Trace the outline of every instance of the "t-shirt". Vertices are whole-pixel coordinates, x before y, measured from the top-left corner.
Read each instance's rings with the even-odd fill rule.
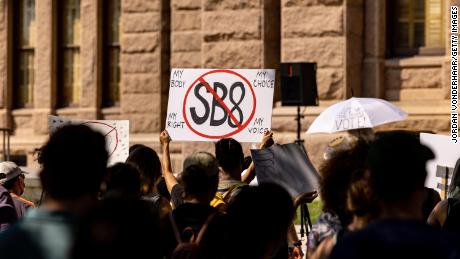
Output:
[[[459,237],[450,234],[426,225],[419,221],[391,219],[387,220],[382,220],[372,223],[362,230],[345,234],[338,242],[334,248],[331,255],[330,259],[343,258],[357,258],[355,259],[380,258],[432,258],[447,259],[460,258],[460,254]]]
[[[43,208],[30,209],[23,218],[15,225],[10,228],[0,235],[0,258],[5,259],[59,259],[68,259],[71,255],[71,250],[74,240],[74,234],[75,218],[70,214],[66,212],[50,211]]]
[[[5,230],[10,224],[14,223],[17,219],[17,214],[15,210],[14,202],[13,202],[12,198],[7,189],[0,185],[0,232]]]
[[[218,211],[209,205],[198,204],[192,203],[183,203],[173,210],[173,216],[179,232],[183,241],[189,240],[190,236],[190,230],[192,230],[196,238],[201,228],[210,216],[211,215]],[[187,231],[186,228],[190,228]]]
[[[26,212],[29,208],[33,208],[35,207],[33,203],[23,198],[12,193],[11,194],[14,204],[18,217],[18,218],[22,218],[26,213]]]
[[[182,185],[180,184],[175,184],[171,190],[171,203],[173,208],[177,208],[180,205],[184,203],[184,189]]]

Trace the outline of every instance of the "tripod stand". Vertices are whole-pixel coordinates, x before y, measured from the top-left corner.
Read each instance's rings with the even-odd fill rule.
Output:
[[[300,205],[301,213],[301,228],[300,232],[301,234],[301,238],[303,238],[307,233],[307,236],[312,227],[311,218],[310,220],[310,215],[307,204],[306,205],[305,203]],[[300,138],[301,130],[301,120],[304,116],[300,111],[300,106],[297,106],[297,113],[296,117],[297,125],[297,138],[295,142],[300,148],[307,157],[307,153],[304,144],[304,140]]]

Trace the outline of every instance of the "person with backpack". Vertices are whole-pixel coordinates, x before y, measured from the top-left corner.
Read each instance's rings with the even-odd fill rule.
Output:
[[[201,228],[208,218],[218,212],[214,207],[210,206],[210,202],[214,197],[217,189],[219,173],[217,163],[215,159],[211,154],[204,152],[199,152],[188,157],[187,160],[195,160],[193,165],[186,167],[182,173],[182,185],[184,189],[184,202],[174,209],[172,213],[172,218],[179,234],[179,238],[178,243],[195,241]],[[199,160],[204,160],[215,166],[206,168],[198,164],[200,164]]]
[[[218,188],[215,198],[211,202],[212,206],[223,210],[238,193],[243,187],[247,186],[247,183],[243,182],[241,178],[241,174],[243,170],[244,156],[241,144],[233,138],[224,138],[215,143],[215,154],[221,170]]]
[[[250,181],[255,177],[253,164],[248,168],[248,172],[245,178],[246,182],[242,182],[241,174],[244,160],[244,156],[241,144],[233,139],[220,139],[215,145],[215,152],[220,171],[218,189],[214,198],[211,202],[211,206],[218,208],[220,211],[224,211],[231,198],[244,186],[247,186],[247,181]],[[173,173],[171,164],[169,147],[171,139],[167,131],[166,130],[160,133],[160,142],[162,145],[162,164],[163,168],[162,172],[166,183],[167,188],[171,195],[171,202],[173,209],[183,203],[183,188],[179,183]],[[259,147],[264,147],[271,139],[272,134],[268,131],[265,135]],[[189,165],[186,159],[182,167],[185,168]]]

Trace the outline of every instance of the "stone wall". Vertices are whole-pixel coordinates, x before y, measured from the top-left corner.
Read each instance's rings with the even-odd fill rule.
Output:
[[[321,107],[307,107],[302,125],[302,134],[322,110],[337,101],[351,96],[353,88],[354,95],[384,98],[394,101],[410,113],[408,121],[383,127],[380,129],[432,129],[439,132],[448,130],[448,107],[444,108],[447,103],[449,79],[449,54],[428,58],[421,57],[397,59],[385,57],[386,40],[386,0],[122,0],[121,27],[121,96],[120,107],[101,108],[101,71],[99,46],[101,42],[101,19],[97,16],[102,7],[99,0],[81,0],[81,26],[82,38],[81,49],[82,101],[80,107],[74,108],[56,109],[56,27],[54,0],[36,0],[37,41],[35,55],[35,75],[34,108],[12,109],[11,104],[12,97],[11,60],[11,38],[13,27],[11,15],[11,3],[16,0],[0,0],[0,127],[12,126],[16,131],[11,144],[16,153],[26,153],[30,157],[34,148],[39,146],[47,138],[47,115],[51,113],[72,117],[110,119],[129,119],[131,128],[131,143],[145,143],[159,150],[158,135],[163,126],[168,97],[170,68],[278,68],[279,62],[318,62],[317,80]],[[284,143],[295,139],[296,123],[294,119],[297,110],[286,107],[279,107],[279,92],[275,92],[273,123],[277,141]],[[183,156],[203,148],[212,152],[213,146],[209,143],[190,145],[186,143],[175,143],[172,148],[175,168],[179,168]],[[321,151],[332,135],[304,136],[308,150],[316,163],[321,161]],[[460,5],[460,0],[451,0],[452,4]],[[449,9],[445,4],[445,18]],[[281,89],[278,81],[276,91]],[[444,23],[448,29],[448,18]]]
[[[344,1],[340,0],[282,0],[281,29],[281,62],[317,62],[317,76],[318,92],[320,99],[342,99],[345,95],[345,60],[346,50],[345,48]]]
[[[201,0],[171,0],[171,68],[197,68],[201,67],[201,53],[202,37],[201,28],[202,24],[201,19],[202,15],[201,8]]]
[[[160,132],[162,121],[162,88],[164,87],[163,80],[167,80],[164,76],[164,68],[162,61],[169,51],[169,46],[164,46],[164,41],[163,37],[169,37],[169,35],[164,35],[165,30],[169,30],[169,26],[168,19],[163,20],[164,12],[169,10],[169,5],[164,6],[161,0],[122,0],[122,14],[121,69],[121,111],[122,117],[130,120],[130,128],[132,133]]]

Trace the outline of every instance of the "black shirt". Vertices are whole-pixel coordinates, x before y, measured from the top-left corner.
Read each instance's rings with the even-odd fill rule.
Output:
[[[372,223],[362,230],[345,234],[338,242],[334,248],[331,255],[330,259],[341,258],[415,258],[419,259],[422,258],[460,258],[460,240],[458,237],[426,225],[421,222],[409,220],[382,220]]]

